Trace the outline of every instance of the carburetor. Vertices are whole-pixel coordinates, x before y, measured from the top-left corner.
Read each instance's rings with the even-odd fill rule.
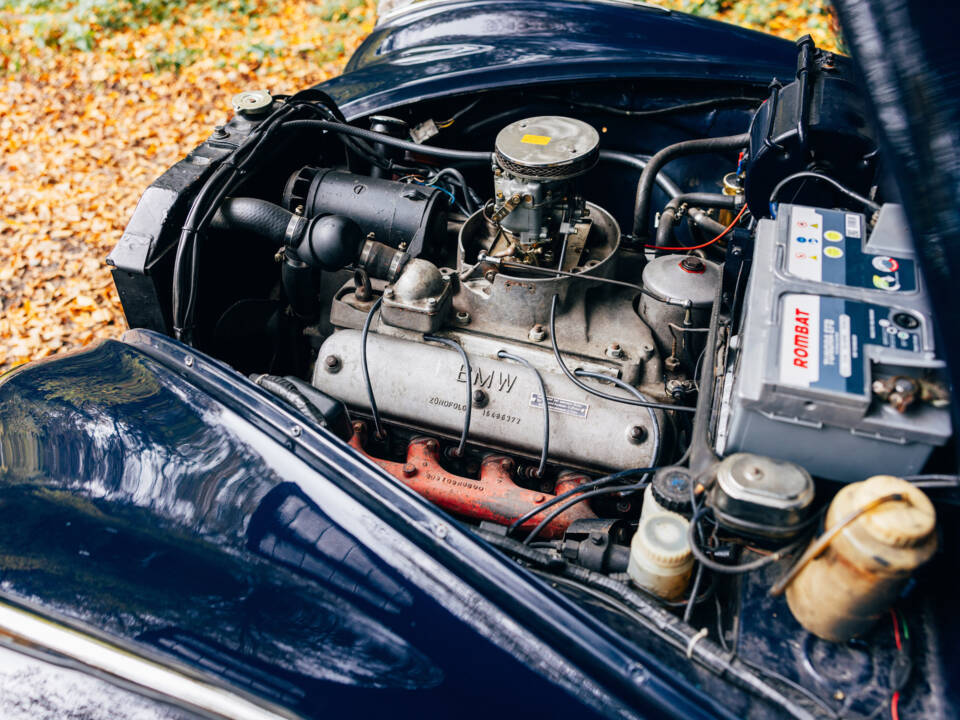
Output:
[[[558,116],[540,116],[517,121],[503,128],[497,136],[493,163],[495,196],[493,211],[489,219],[500,226],[502,233],[490,251],[493,257],[512,256],[523,262],[536,265],[552,265],[557,258],[554,241],[569,234],[585,214],[585,203],[579,188],[579,178],[596,165],[599,155],[599,135],[593,127],[579,120]]]

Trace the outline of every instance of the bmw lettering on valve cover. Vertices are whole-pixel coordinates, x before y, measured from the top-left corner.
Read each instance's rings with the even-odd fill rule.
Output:
[[[108,261],[131,329],[123,338],[16,369],[0,379],[1,716],[32,704],[52,717],[117,718],[539,717],[692,718],[956,718],[960,631],[952,598],[958,546],[954,388],[960,355],[953,276],[960,272],[957,56],[946,36],[960,11],[892,0],[839,0],[850,57],[640,4],[606,1],[426,0],[383,17],[339,78],[287,97],[254,88],[233,97],[233,117],[149,186]]]

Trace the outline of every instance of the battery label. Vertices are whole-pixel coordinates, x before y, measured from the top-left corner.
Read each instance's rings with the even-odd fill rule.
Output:
[[[791,210],[786,263],[786,273],[802,279],[852,287],[873,289],[888,292],[911,292],[917,290],[917,268],[914,260],[883,255],[871,255],[863,252],[863,218],[860,214],[829,210],[821,210],[795,205]]]
[[[865,382],[863,353],[865,345],[878,345],[901,351],[921,352],[921,325],[915,316],[877,305],[832,297],[803,294],[784,295],[781,319],[779,366],[780,383],[792,386],[861,394],[865,392]]]

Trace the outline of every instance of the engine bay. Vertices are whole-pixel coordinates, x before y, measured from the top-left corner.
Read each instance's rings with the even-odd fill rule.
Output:
[[[916,716],[934,716],[938,702],[922,669],[936,651],[930,575],[946,561],[938,514],[955,484],[951,398],[920,265],[847,64],[801,40],[795,80],[764,89],[689,85],[687,98],[666,103],[653,87],[630,94],[599,85],[546,86],[429,100],[348,122],[318,90],[287,98],[256,91],[235,97],[236,114],[203,151],[222,162],[199,183],[172,251],[148,272],[133,267],[134,223],[110,258],[130,324],[158,325],[242,372],[498,548],[650,649],[672,648],[668,661],[681,673],[694,666],[702,684],[728,683],[793,717],[876,717],[897,702]],[[743,716],[766,717],[747,704]]]

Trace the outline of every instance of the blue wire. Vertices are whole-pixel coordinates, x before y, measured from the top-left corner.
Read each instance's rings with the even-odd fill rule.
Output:
[[[412,182],[419,185],[432,187],[442,192],[449,197],[451,206],[456,204],[455,197],[453,193],[448,190],[444,188],[430,183],[425,183],[420,181],[414,180]]]

